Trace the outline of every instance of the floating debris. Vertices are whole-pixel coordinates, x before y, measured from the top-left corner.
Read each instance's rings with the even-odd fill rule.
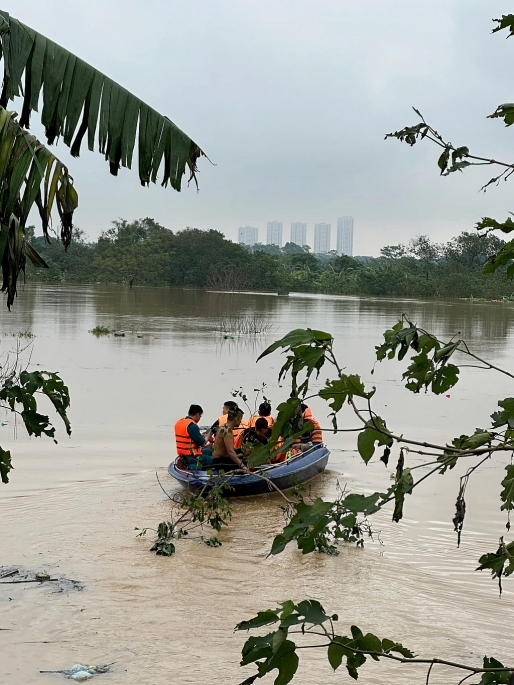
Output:
[[[35,579],[39,581],[45,581],[50,580],[50,575],[46,573],[36,573],[35,575]]]
[[[78,591],[83,590],[84,586],[80,581],[73,580],[59,574],[52,574],[58,577],[51,577],[49,573],[45,571],[40,571],[36,572],[20,567],[16,568],[12,567],[0,567],[0,586],[5,585],[20,585],[28,583],[36,583],[40,585],[50,583],[54,593],[61,593],[73,590]]]
[[[92,678],[96,675],[106,673],[109,671],[112,664],[98,665],[91,665],[87,666],[82,664],[75,664],[67,669],[47,671],[49,670],[40,670],[40,673],[59,673],[64,675],[68,678],[79,682],[86,681]]]

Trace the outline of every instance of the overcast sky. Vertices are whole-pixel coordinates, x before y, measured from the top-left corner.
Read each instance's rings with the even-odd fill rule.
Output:
[[[437,150],[428,143],[412,148],[384,138],[383,134],[417,122],[411,106],[419,108],[430,123],[455,144],[466,144],[476,154],[514,160],[514,129],[505,129],[501,121],[485,119],[500,103],[514,101],[514,40],[491,34],[492,18],[512,11],[512,2],[476,0],[293,0],[72,0],[3,0],[3,9],[85,59],[173,120],[204,149],[216,166],[200,159],[199,194],[192,185],[179,194],[169,188],[141,188],[136,171],[121,170],[118,178],[111,177],[102,155],[83,150],[81,159],[72,160],[61,143],[58,155],[68,162],[81,199],[75,222],[94,239],[116,218],[134,219],[149,216],[175,231],[188,226],[217,229],[236,241],[239,225],[257,225],[264,243],[267,220],[284,221],[284,239],[288,239],[291,221],[308,222],[308,242],[312,245],[313,223],[330,222],[334,248],[337,217],[351,213],[355,218],[354,254],[377,254],[381,246],[405,241],[424,232],[439,242],[468,229],[484,214],[502,218],[513,209],[514,180],[484,194],[477,191],[490,175],[483,167],[440,179],[436,165]]]

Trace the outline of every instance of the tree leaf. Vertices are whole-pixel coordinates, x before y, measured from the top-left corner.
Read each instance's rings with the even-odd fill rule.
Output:
[[[260,612],[253,618],[246,621],[241,622],[236,625],[235,630],[250,630],[250,629],[272,624],[277,622],[279,618],[277,611],[268,610],[266,611]]]
[[[503,503],[500,510],[512,511],[514,508],[514,465],[507,465],[505,468],[507,474],[501,483],[503,487],[500,497]]]
[[[431,387],[433,393],[437,395],[445,393],[455,385],[458,381],[458,377],[460,371],[458,367],[452,364],[447,364],[435,372]]]
[[[360,494],[353,493],[346,496],[343,501],[344,507],[355,514],[362,513],[366,516],[374,514],[380,507],[376,505],[380,497],[380,493],[376,492],[371,495],[367,496]]]
[[[514,428],[514,398],[506,398],[503,400],[498,401],[498,405],[503,410],[493,413],[491,416],[493,423],[493,427],[499,427],[506,424],[509,428]]]
[[[338,644],[337,640],[341,640],[343,638],[335,637],[328,647],[328,660],[330,664],[334,671],[338,669],[342,662],[343,656],[347,655],[347,650],[340,644]]]
[[[331,343],[333,339],[331,335],[322,331],[309,329],[296,329],[290,332],[285,336],[271,345],[262,352],[258,358],[257,361],[270,354],[280,348],[293,348],[298,345],[306,345],[318,342],[324,345]]]
[[[357,443],[359,454],[367,465],[375,453],[375,444],[391,446],[393,441],[383,419],[381,417],[375,416],[372,421],[367,421],[367,427],[359,433]]]
[[[7,484],[9,481],[8,473],[12,470],[11,455],[10,451],[7,451],[0,447],[0,477],[3,483]]]

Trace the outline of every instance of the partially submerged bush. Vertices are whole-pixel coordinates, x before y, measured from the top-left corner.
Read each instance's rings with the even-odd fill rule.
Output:
[[[106,327],[101,325],[97,325],[92,329],[88,331],[97,337],[108,335],[112,332],[111,331],[110,329]]]

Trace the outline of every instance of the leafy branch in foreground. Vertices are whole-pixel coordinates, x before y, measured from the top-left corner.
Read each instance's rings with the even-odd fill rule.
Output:
[[[314,551],[335,555],[339,553],[336,543],[342,541],[355,544],[360,547],[364,546],[365,537],[373,538],[373,532],[367,520],[358,520],[358,514],[368,515],[374,513],[377,509],[378,494],[367,497],[360,494],[349,494],[338,486],[338,495],[334,502],[325,502],[319,497],[314,500],[307,501],[303,493],[304,486],[293,489],[293,495],[297,499],[281,507],[287,524],[281,533],[275,537],[269,555],[280,554],[290,542],[295,541],[304,555]]]
[[[208,546],[213,547],[221,546],[221,542],[217,536],[210,534],[208,538],[204,533],[206,526],[218,533],[227,525],[232,515],[230,504],[223,494],[230,490],[230,473],[227,477],[222,471],[217,476],[209,471],[209,482],[200,490],[196,492],[191,492],[184,496],[177,494],[170,496],[163,487],[156,473],[159,485],[172,504],[170,514],[170,520],[161,522],[156,529],[146,527],[142,529],[134,528],[139,532],[137,537],[144,537],[150,530],[156,533],[156,539],[150,550],[161,556],[171,556],[176,552],[175,541],[186,538],[201,541]]]
[[[156,183],[161,164],[163,168],[162,185],[170,184],[176,190],[180,190],[182,177],[188,165],[192,179],[195,177],[197,159],[205,153],[167,117],[162,115],[117,83],[67,50],[5,12],[0,10],[0,55],[4,62],[3,90],[0,99],[0,105],[5,108],[8,102],[21,94],[23,102],[20,126],[29,128],[32,111],[37,111],[41,92],[43,104],[41,119],[50,146],[60,137],[71,150],[72,156],[78,156],[83,138],[87,134],[88,148],[93,151],[96,137],[101,152],[109,163],[111,174],[117,175],[120,166],[131,168],[135,142],[138,135],[138,169],[142,185]]]
[[[38,206],[46,239],[53,206],[56,205],[61,221],[61,239],[66,249],[70,244],[73,226],[72,221],[73,213],[78,205],[78,196],[73,185],[73,180],[69,174],[67,167],[33,136],[27,133],[16,120],[16,114],[7,111],[0,106],[0,255],[3,277],[2,292],[7,291],[7,305],[10,309],[16,294],[16,285],[20,272],[25,270],[27,257],[35,267],[47,268],[47,264],[26,240],[25,233],[26,222],[34,203]]]
[[[27,257],[36,267],[48,267],[45,262],[28,243],[25,236],[26,221],[34,204],[38,207],[44,234],[47,241],[52,207],[55,202],[61,222],[61,238],[66,250],[71,242],[73,229],[72,216],[78,205],[78,196],[67,168],[43,145],[25,130],[29,128],[31,113],[38,110],[41,93],[43,102],[41,121],[44,126],[48,144],[54,144],[61,136],[73,156],[78,156],[83,138],[87,132],[89,149],[93,150],[96,136],[100,151],[109,162],[111,173],[116,176],[121,165],[130,168],[137,135],[139,176],[142,184],[156,183],[162,167],[162,186],[169,184],[178,192],[187,165],[191,179],[196,179],[196,160],[205,153],[167,117],[160,114],[115,82],[54,42],[12,17],[6,11],[0,11],[0,56],[4,67],[2,91],[0,97],[0,258],[3,276],[2,292],[7,291],[7,307],[11,307],[15,297],[18,275],[24,271]],[[8,103],[20,95],[24,98],[19,123],[15,113],[6,111]]]
[[[367,391],[359,376],[344,373],[335,356],[332,336],[322,330],[294,330],[263,352],[262,357],[282,348],[287,356],[278,380],[291,373],[292,398],[307,399],[311,377],[328,364],[335,368],[336,378],[327,379],[324,389],[315,394],[329,403],[334,431],[345,430],[338,427],[338,413],[348,405],[361,424],[357,441],[358,452],[366,464],[371,462],[377,447],[385,447],[380,460],[387,466],[393,449],[400,447],[394,484],[385,492],[371,494],[369,516],[394,501],[393,521],[402,519],[405,496],[435,473],[444,474],[459,463],[471,464],[461,478],[453,522],[460,542],[466,510],[465,492],[469,479],[487,461],[503,452],[514,454],[514,398],[500,399],[490,427],[455,437],[443,445],[410,438],[389,429],[384,419],[375,412],[372,405],[376,388]],[[259,612],[255,617],[236,626],[237,631],[274,625],[275,629],[262,637],[249,637],[243,648],[241,665],[255,664],[258,670],[241,684],[248,685],[276,670],[275,685],[288,685],[298,669],[300,649],[326,649],[329,664],[337,671],[345,659],[349,675],[357,680],[360,667],[370,658],[376,661],[387,659],[410,664],[424,664],[428,667],[426,681],[428,685],[434,667],[441,665],[465,673],[458,685],[475,676],[481,676],[478,685],[505,684],[514,685],[514,666],[508,667],[493,657],[484,657],[482,667],[434,658],[420,658],[397,642],[351,627],[351,635],[336,635],[337,614],[328,615],[317,601],[306,600],[297,604],[288,599],[276,609]],[[479,357],[457,335],[445,343],[404,317],[384,334],[384,343],[376,348],[377,360],[396,359],[400,362],[410,353],[410,363],[402,377],[410,392],[430,391],[437,396],[443,394],[458,382],[462,368],[468,366],[497,371],[514,380],[513,374]],[[445,176],[475,165],[498,166],[503,170],[482,187],[508,179],[514,172],[514,164],[471,154],[467,146],[457,147],[445,139],[415,110],[422,122],[387,135],[412,145],[426,138],[442,149],[437,163],[441,174]],[[273,542],[272,553],[281,551],[294,538],[303,552],[328,551],[315,542],[334,529],[329,513],[333,504],[317,498],[307,509],[303,501],[296,505],[283,532]],[[498,550],[481,556],[479,570],[488,569],[498,580],[501,594],[503,576],[514,574],[514,542],[506,543],[501,537]],[[514,277],[514,242],[494,246],[497,251],[485,264],[483,273],[491,273],[501,266],[506,266],[507,277]],[[510,529],[510,513],[514,507],[514,470],[512,459],[501,482],[500,509],[507,512],[506,529]],[[502,224],[486,216],[477,226],[478,230],[511,233],[514,223],[510,218]],[[498,106],[490,118],[502,118],[507,126],[514,124],[514,103]],[[495,32],[506,29],[514,36],[514,15],[506,15],[497,21]],[[425,457],[421,463],[407,466],[410,452]],[[463,354],[469,363],[455,364],[456,354]],[[415,481],[413,471],[421,467],[424,474]],[[280,406],[278,422],[285,423]]]
[[[276,670],[275,685],[287,685],[293,678],[299,666],[299,651],[305,649],[326,649],[328,663],[335,672],[344,662],[349,675],[357,681],[360,669],[366,662],[368,657],[377,662],[383,659],[393,660],[402,664],[422,664],[428,667],[426,681],[428,684],[435,665],[441,665],[467,674],[459,683],[474,675],[480,675],[481,679],[476,685],[514,684],[514,666],[507,667],[493,657],[484,657],[482,667],[435,658],[421,658],[397,641],[387,638],[381,638],[371,633],[365,633],[353,624],[350,629],[351,635],[337,635],[335,625],[339,618],[337,614],[328,615],[317,600],[304,600],[297,604],[288,599],[276,609],[259,612],[256,616],[237,625],[235,629],[248,631],[274,625],[275,629],[263,636],[248,638],[242,649],[241,667],[251,664],[257,665],[257,672],[243,681],[240,685],[248,685]]]
[[[402,519],[406,494],[410,495],[419,484],[435,473],[444,474],[461,460],[475,460],[461,479],[453,522],[460,542],[466,510],[465,491],[470,477],[489,459],[498,453],[514,451],[514,397],[498,401],[499,410],[493,414],[491,428],[478,428],[469,435],[460,435],[445,444],[430,443],[395,433],[373,409],[374,388],[368,391],[359,376],[344,373],[335,356],[332,335],[321,331],[296,329],[275,342],[262,353],[261,358],[282,347],[287,358],[278,375],[291,373],[292,397],[278,407],[277,434],[283,434],[297,415],[297,406],[303,401],[295,395],[301,391],[305,398],[319,396],[329,403],[334,430],[338,431],[338,413],[348,405],[361,423],[357,439],[357,449],[364,463],[370,463],[378,447],[384,448],[380,459],[387,467],[394,446],[399,446],[394,483],[382,492],[376,492],[366,497],[352,494],[341,497],[336,503],[317,500],[310,504],[301,501],[290,509],[286,529],[274,539],[271,554],[279,553],[290,541],[295,540],[304,553],[333,550],[333,541],[341,539],[362,544],[362,535],[351,537],[348,531],[368,524],[358,520],[359,515],[369,517],[388,504],[393,503],[392,519],[397,522]],[[384,333],[384,343],[376,347],[377,362],[386,359],[404,360],[408,354],[412,355],[407,369],[403,374],[407,389],[417,394],[422,389],[440,396],[458,382],[460,367],[450,361],[458,353],[471,360],[473,366],[502,373],[512,378],[511,373],[483,359],[471,351],[467,343],[459,338],[444,342],[413,323],[404,315],[400,321]],[[514,574],[514,566],[509,555],[511,547],[502,541],[499,552],[480,557],[481,569],[489,568],[501,587],[501,577]],[[514,467],[507,466],[501,494],[502,509],[509,516],[514,506]],[[327,379],[325,386],[315,395],[307,395],[312,374],[319,371],[327,363],[336,369],[336,378]],[[410,453],[427,457],[424,461],[411,466],[407,461]],[[423,467],[427,471],[416,480],[413,473]],[[345,528],[342,521],[352,525]]]
[[[64,423],[67,434],[71,436],[71,425],[67,414],[70,404],[69,390],[58,374],[45,371],[36,371],[32,372],[20,369],[20,355],[21,351],[18,345],[14,362],[10,362],[8,354],[0,367],[0,408],[17,415],[21,418],[29,435],[37,437],[44,435],[51,438],[56,442],[55,435],[55,428],[47,415],[39,412],[37,399],[38,395],[46,397],[51,403],[53,407]],[[0,448],[0,478],[4,484],[9,483],[9,473],[12,469],[11,452]]]

